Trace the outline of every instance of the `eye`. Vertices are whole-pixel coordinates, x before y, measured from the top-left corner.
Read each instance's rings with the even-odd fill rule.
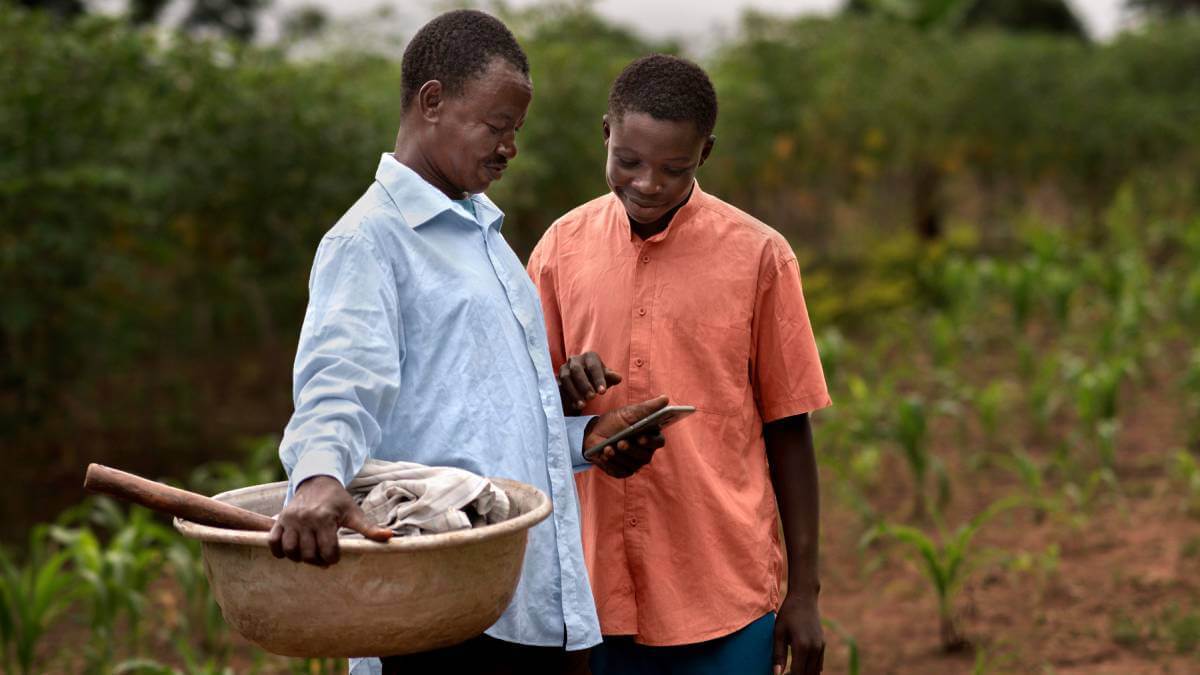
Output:
[[[630,160],[617,157],[617,161],[620,166],[624,168],[633,168],[637,166],[639,162],[636,160]]]
[[[678,177],[685,175],[689,169],[685,168],[680,169],[668,167],[664,169],[665,173],[671,176]]]
[[[485,124],[492,133],[494,135],[499,135],[502,133],[502,129],[489,123],[485,122]]]

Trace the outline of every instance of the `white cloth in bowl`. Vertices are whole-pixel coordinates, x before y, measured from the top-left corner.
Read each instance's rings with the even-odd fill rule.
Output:
[[[466,470],[448,467],[434,467],[408,462],[388,462],[370,459],[346,488],[360,505],[369,521],[390,529],[399,536],[447,532],[504,521],[510,514],[510,503],[504,491],[489,480]],[[342,528],[338,536],[362,538],[357,532]]]

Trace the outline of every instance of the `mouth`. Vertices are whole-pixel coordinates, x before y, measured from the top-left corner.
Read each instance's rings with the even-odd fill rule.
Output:
[[[494,181],[500,179],[508,165],[504,164],[486,163],[482,166],[492,175]]]
[[[627,193],[626,197],[629,202],[641,209],[646,210],[652,210],[661,208],[662,204],[643,200],[630,196]]]

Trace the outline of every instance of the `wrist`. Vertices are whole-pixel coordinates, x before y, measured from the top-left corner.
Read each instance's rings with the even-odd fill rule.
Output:
[[[330,490],[335,487],[342,487],[341,482],[335,477],[325,474],[318,474],[307,477],[296,486],[295,493],[319,491],[323,489]]]
[[[802,602],[816,604],[819,597],[820,589],[820,581],[799,582],[794,584],[789,580],[785,601]]]

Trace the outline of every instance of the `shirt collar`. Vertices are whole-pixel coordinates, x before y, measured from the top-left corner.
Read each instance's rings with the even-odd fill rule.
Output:
[[[399,161],[390,153],[382,153],[375,177],[391,198],[407,224],[415,229],[430,222],[446,212],[451,212],[458,217],[477,224],[481,227],[491,227],[499,230],[503,221],[503,213],[485,194],[475,194],[470,197],[475,206],[475,214],[473,215]]]

